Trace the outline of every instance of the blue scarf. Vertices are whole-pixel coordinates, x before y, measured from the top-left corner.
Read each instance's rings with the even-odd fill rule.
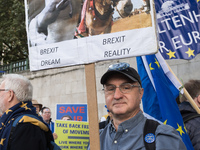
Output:
[[[5,150],[7,149],[8,141],[10,133],[12,126],[13,121],[19,116],[23,115],[24,114],[31,114],[38,117],[38,121],[39,120],[44,123],[43,119],[36,113],[36,108],[32,106],[32,102],[31,101],[27,101],[25,102],[21,102],[15,105],[7,110],[6,111],[2,116],[0,119],[0,150]]]

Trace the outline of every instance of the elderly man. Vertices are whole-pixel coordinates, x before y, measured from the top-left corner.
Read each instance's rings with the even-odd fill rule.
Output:
[[[43,121],[43,119],[36,114],[36,108],[32,106],[32,86],[29,80],[21,75],[13,74],[9,74],[7,75],[3,75],[3,79],[0,86],[0,113],[3,114],[0,120],[0,150],[43,150],[47,149],[47,142],[46,135],[50,135],[51,141],[53,138],[49,128]],[[16,127],[13,127],[13,123],[18,117],[23,117],[17,122]],[[29,116],[34,116],[32,117]]]
[[[112,119],[108,125],[104,129],[100,130],[100,142],[101,150],[134,150],[138,149],[143,150],[148,149],[145,146],[145,142],[150,143],[155,143],[155,149],[182,150],[187,150],[181,138],[174,128],[170,126],[162,124],[158,125],[155,131],[155,135],[151,134],[149,138],[143,137],[144,128],[147,118],[145,117],[140,109],[140,105],[144,90],[141,86],[141,82],[140,77],[136,70],[130,66],[126,63],[119,63],[110,66],[107,72],[102,76],[101,81],[103,85],[105,95],[105,99],[108,110],[112,113]],[[150,128],[150,126],[147,127]]]

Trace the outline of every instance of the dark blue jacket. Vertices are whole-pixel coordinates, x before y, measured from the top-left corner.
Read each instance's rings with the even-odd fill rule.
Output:
[[[200,117],[195,117],[197,118],[194,118],[185,123],[185,126],[187,130],[187,132],[189,136],[193,146],[195,150],[200,150]],[[188,113],[192,113],[196,112],[192,107],[189,102],[184,102],[180,104],[179,105],[179,109],[181,113],[187,112]]]

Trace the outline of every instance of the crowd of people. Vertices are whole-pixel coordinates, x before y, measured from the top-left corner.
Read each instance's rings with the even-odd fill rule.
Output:
[[[140,108],[140,105],[144,91],[138,72],[127,63],[118,63],[110,66],[103,76],[101,78],[100,82],[103,86],[105,97],[105,101],[108,114],[105,119],[100,122],[99,126],[100,144],[101,150],[120,149],[128,150],[145,149],[158,149],[181,150],[187,149],[177,131],[172,127],[168,125],[165,125],[155,119],[150,119],[144,114]],[[0,87],[0,114],[2,114],[0,121],[0,150],[36,150],[44,150],[49,148],[49,141],[52,141],[57,138],[57,134],[54,131],[54,123],[51,119],[51,108],[45,107],[36,100],[32,100],[33,88],[31,83],[28,79],[21,75],[15,74],[6,74],[8,75],[3,75]],[[183,117],[187,115],[187,119],[190,113],[194,115],[185,121],[185,126],[193,145],[194,149],[200,149],[200,132],[198,124],[200,121],[200,117],[192,107],[185,97],[181,97],[179,107],[181,113]],[[200,107],[200,80],[191,80],[184,85],[185,87],[191,95],[198,107]],[[72,120],[71,116],[66,115],[61,118],[61,120]],[[150,134],[146,134],[146,128],[154,128],[154,131]],[[18,121],[16,125],[13,125],[16,120]],[[90,149],[90,145],[88,145],[88,150]],[[151,123],[152,127],[148,126]]]

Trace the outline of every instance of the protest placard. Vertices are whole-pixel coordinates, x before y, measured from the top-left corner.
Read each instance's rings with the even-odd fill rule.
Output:
[[[73,119],[71,120],[78,121],[87,121],[87,104],[57,104],[56,112],[57,116],[56,114],[56,119],[61,119],[63,116],[68,115]]]
[[[68,149],[73,150],[71,149],[78,150],[86,150],[89,142],[89,127],[88,122],[72,121],[56,120],[55,123],[55,132],[58,136],[58,137],[55,141],[56,144],[63,150]]]

